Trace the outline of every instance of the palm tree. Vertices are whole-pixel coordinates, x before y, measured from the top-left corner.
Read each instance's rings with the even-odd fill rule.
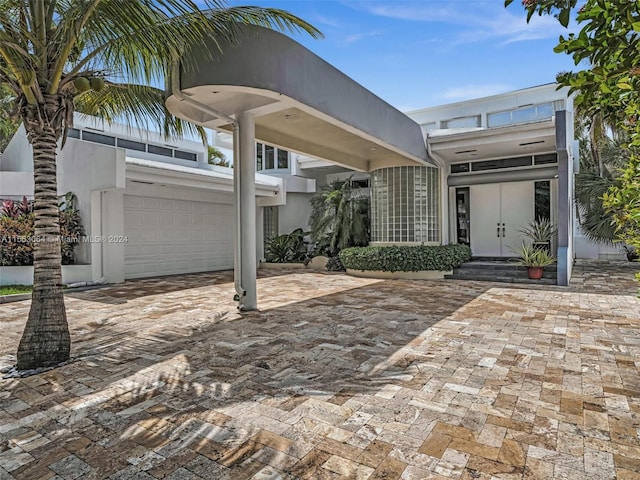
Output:
[[[311,200],[311,206],[312,210],[309,222],[312,230],[312,237],[317,245],[317,249],[331,257],[335,257],[341,249],[353,246],[366,246],[369,241],[370,222],[369,217],[369,196],[363,193],[362,188],[352,186],[351,178],[344,181],[338,180],[323,187]]]
[[[576,125],[580,147],[580,172],[576,174],[575,191],[578,218],[583,232],[588,239],[597,242],[610,244],[616,241],[617,236],[612,214],[606,209],[603,203],[603,198],[611,186],[615,185],[620,174],[620,169],[628,162],[629,153],[626,147],[628,141],[624,135],[613,127],[612,122],[608,122],[603,116],[602,112],[586,112],[581,108],[577,114]]]
[[[171,65],[180,60],[185,68],[196,67],[180,54],[188,46],[199,45],[209,38],[236,39],[238,22],[291,31],[304,31],[317,38],[319,32],[306,22],[282,10],[254,7],[228,7],[216,0],[79,0],[0,0],[0,80],[15,96],[18,115],[24,125],[33,150],[35,189],[35,237],[39,240],[34,246],[34,276],[31,308],[17,353],[17,368],[24,369],[55,365],[70,358],[70,340],[62,291],[61,266],[61,248],[56,175],[56,154],[59,140],[63,145],[76,108],[109,120],[117,118],[131,121],[139,126],[158,125],[166,136],[179,136],[193,127],[170,116],[164,106],[163,90],[147,86],[161,83]],[[205,3],[205,9],[200,9],[196,3]]]

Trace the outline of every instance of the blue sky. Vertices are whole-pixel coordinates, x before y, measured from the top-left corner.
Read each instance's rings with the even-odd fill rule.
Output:
[[[569,56],[552,52],[560,35],[568,32],[553,18],[535,16],[527,26],[523,7],[518,0],[505,10],[502,0],[383,0],[256,0],[249,2],[231,0],[232,5],[251,4],[285,9],[303,18],[321,30],[326,38],[318,40],[303,36],[294,37],[309,49],[400,110],[409,110],[485,96],[552,82],[558,72],[574,69],[573,62]]]

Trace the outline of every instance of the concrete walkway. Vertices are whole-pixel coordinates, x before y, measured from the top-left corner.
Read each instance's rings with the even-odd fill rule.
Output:
[[[335,479],[495,479],[639,479],[640,471],[640,309],[632,265],[585,263],[577,266],[573,287],[519,288],[503,284],[455,281],[382,281],[329,274],[298,272],[261,273],[258,283],[261,311],[240,316],[235,311],[231,278],[227,273],[194,275],[129,282],[123,285],[67,295],[67,308],[77,362],[34,377],[0,380],[0,479]],[[25,301],[0,306],[0,367],[11,364],[29,304]]]

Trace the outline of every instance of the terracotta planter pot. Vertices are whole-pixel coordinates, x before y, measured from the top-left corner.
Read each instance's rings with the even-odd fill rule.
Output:
[[[529,279],[540,280],[543,276],[543,267],[528,267],[527,266]]]

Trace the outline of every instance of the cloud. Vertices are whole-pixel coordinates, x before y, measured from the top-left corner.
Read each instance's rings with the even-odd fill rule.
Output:
[[[345,37],[343,41],[346,45],[350,45],[359,41],[366,38],[378,36],[384,34],[384,30],[372,30],[374,31],[356,33],[350,34]]]
[[[411,0],[400,0],[392,3],[368,0],[347,2],[350,7],[374,15],[399,20],[455,25],[457,34],[450,41],[455,45],[478,42],[491,39],[503,44],[548,38],[554,38],[566,31],[554,18],[547,16],[540,17],[536,15],[527,24],[525,10],[505,9],[500,1],[484,2],[450,1],[446,3]]]
[[[335,28],[341,28],[342,24],[334,19],[320,14],[315,14],[314,17],[314,23],[320,23],[327,26]]]
[[[516,87],[506,84],[469,84],[471,85],[466,85],[451,87],[440,93],[436,96],[439,100],[451,102],[454,101],[460,101],[484,97],[512,91]]]

